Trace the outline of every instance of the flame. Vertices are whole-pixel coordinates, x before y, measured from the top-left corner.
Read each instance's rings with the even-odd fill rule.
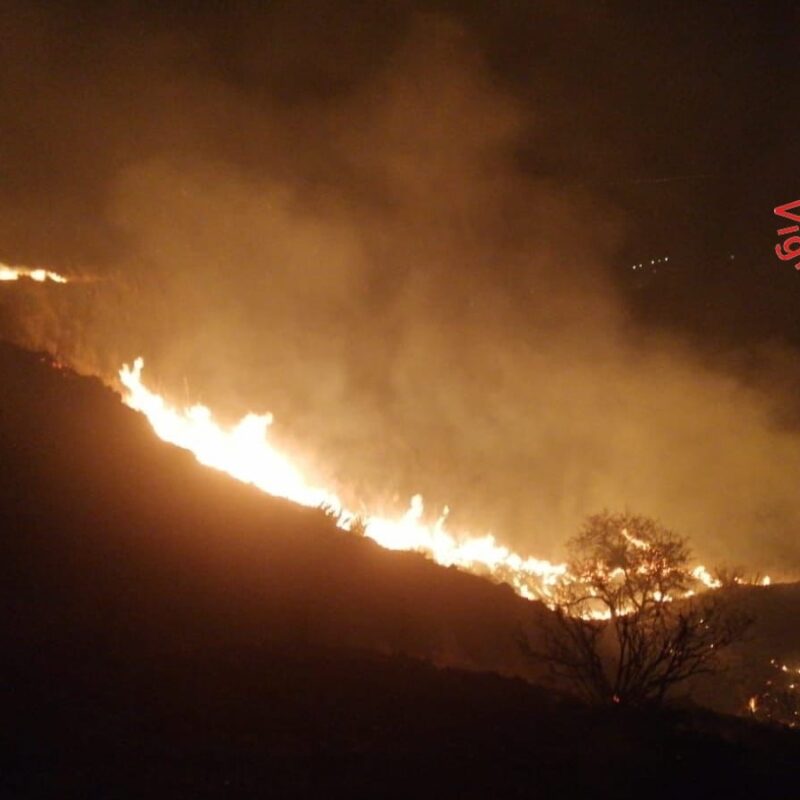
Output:
[[[125,390],[123,401],[131,408],[144,414],[159,437],[165,441],[191,451],[200,463],[223,471],[268,493],[308,507],[323,507],[330,510],[342,528],[349,530],[360,516],[346,508],[338,495],[326,489],[309,484],[298,468],[268,441],[268,430],[273,420],[271,415],[248,414],[227,430],[217,423],[208,407],[196,405],[181,410],[168,405],[162,397],[145,386],[142,381],[143,359],[137,358],[132,367],[125,365],[119,370],[119,378]],[[432,525],[423,521],[424,506],[421,495],[414,495],[407,512],[398,518],[370,515],[363,516],[364,534],[387,549],[422,552],[443,566],[454,566],[471,571],[490,575],[507,582],[520,594],[530,599],[544,594],[566,573],[566,565],[533,558],[525,558],[503,546],[490,534],[478,537],[454,534],[445,529],[447,509]]]
[[[40,268],[32,269],[24,267],[13,267],[0,263],[0,281],[17,281],[21,278],[26,278],[41,283],[49,281],[61,284],[69,283],[69,279],[55,272]]]
[[[305,506],[326,506],[341,514],[342,504],[337,496],[322,489],[308,485],[299,471],[267,441],[268,428],[272,423],[272,415],[247,414],[233,429],[227,431],[220,427],[207,407],[195,405],[181,412],[167,405],[161,397],[148,389],[141,382],[143,359],[137,358],[132,369],[125,364],[119,372],[120,379],[127,392],[124,401],[130,407],[143,413],[161,439],[192,452],[200,463],[225,472],[243,482],[252,484],[263,491]]]
[[[454,533],[446,529],[447,507],[433,524],[423,521],[424,506],[421,494],[413,496],[407,511],[397,518],[374,514],[360,515],[347,508],[336,493],[308,482],[298,467],[268,441],[269,428],[273,421],[272,415],[248,414],[230,428],[221,427],[207,406],[195,405],[182,409],[171,406],[142,382],[143,358],[136,358],[132,367],[124,364],[118,374],[123,388],[123,403],[146,416],[155,432],[163,440],[192,452],[201,464],[220,470],[273,496],[281,497],[303,506],[324,508],[335,517],[340,528],[351,531],[359,523],[365,535],[386,549],[421,552],[442,566],[452,566],[508,583],[519,594],[528,599],[551,599],[553,587],[570,578],[566,565],[521,555],[500,544],[491,533],[476,537],[465,532]],[[723,585],[700,564],[691,573],[698,583],[711,590]],[[646,543],[622,531],[635,547],[648,547]],[[591,615],[607,619],[606,611]],[[672,598],[665,595],[661,600],[668,603]],[[768,586],[769,577],[761,582]],[[696,593],[689,589],[687,597]]]
[[[711,589],[716,589],[722,587],[722,581],[715,579],[705,567],[700,565],[693,569],[691,573],[693,577],[708,588]]]
[[[220,470],[273,496],[281,497],[303,506],[323,508],[335,517],[339,528],[351,531],[357,524],[366,535],[384,548],[423,553],[442,566],[453,566],[509,583],[518,594],[529,599],[552,599],[552,589],[561,582],[571,580],[566,565],[521,555],[500,544],[491,533],[480,536],[446,530],[447,507],[433,524],[423,521],[424,506],[421,494],[413,496],[407,511],[399,517],[388,517],[374,514],[360,515],[347,508],[337,494],[327,489],[309,484],[299,468],[268,441],[268,430],[273,421],[272,415],[247,414],[233,427],[226,429],[216,422],[209,408],[199,404],[183,409],[174,408],[142,383],[143,358],[137,358],[131,366],[123,365],[118,374],[124,390],[123,402],[146,416],[157,435],[163,440],[192,452],[201,464]],[[47,269],[9,266],[0,262],[0,282],[11,282],[25,278],[39,283],[50,282],[61,284],[96,280],[90,277],[67,277]],[[708,589],[719,589],[723,584],[701,565],[692,570],[693,579]],[[623,530],[623,534],[634,547],[647,549],[648,544]],[[606,611],[593,611],[588,616],[609,618]],[[656,600],[666,602],[674,598],[658,594]],[[759,583],[770,586],[771,578],[766,575]],[[696,593],[690,588],[683,596],[690,597]],[[746,583],[738,577],[735,582]]]

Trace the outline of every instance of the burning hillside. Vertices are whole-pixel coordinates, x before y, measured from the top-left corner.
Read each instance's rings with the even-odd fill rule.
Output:
[[[371,520],[371,535],[390,546],[424,547],[444,563],[479,564],[529,593],[561,562],[560,546],[589,512],[629,507],[668,522],[692,540],[701,564],[743,563],[779,579],[800,570],[800,506],[792,477],[800,467],[791,279],[757,260],[759,252],[774,260],[774,241],[756,241],[762,216],[790,198],[777,165],[746,185],[712,192],[714,181],[693,182],[694,143],[681,151],[638,147],[636,137],[658,137],[659,125],[622,124],[625,109],[670,98],[683,114],[699,73],[652,88],[643,71],[615,68],[642,93],[595,100],[582,76],[568,87],[550,67],[548,31],[561,30],[554,56],[568,73],[597,47],[609,19],[582,26],[575,8],[553,18],[537,7],[431,15],[403,6],[390,21],[361,8],[341,17],[325,12],[312,32],[301,10],[255,11],[229,25],[222,7],[185,25],[165,10],[144,14],[136,31],[87,15],[87,37],[65,12],[32,14],[12,0],[7,25],[8,112],[0,239],[3,263],[47,266],[0,272],[17,280],[3,292],[3,322],[9,338],[109,380],[141,353],[146,359],[146,383],[178,411],[200,400],[223,426],[249,409],[272,411],[281,426],[270,437],[303,485]],[[608,58],[657,59],[677,41],[648,26],[648,36],[627,36]],[[85,272],[97,283],[63,287],[52,280]],[[749,161],[738,153],[728,168],[696,169],[697,174],[729,174]],[[527,67],[511,78],[508,60],[525,57]],[[730,220],[732,195],[750,204]],[[706,141],[708,104],[701,104],[700,135]],[[595,113],[615,119],[592,134]],[[523,30],[538,46],[511,44]],[[603,81],[604,93],[626,82]],[[667,107],[658,119],[680,117]]]
[[[446,527],[448,508],[433,522],[425,522],[422,495],[413,495],[407,512],[395,517],[364,511],[355,512],[347,507],[338,494],[329,489],[312,485],[288,456],[270,444],[267,436],[273,415],[246,414],[233,428],[226,429],[216,421],[210,409],[198,404],[182,409],[171,406],[164,398],[147,387],[142,381],[143,359],[138,358],[132,366],[124,365],[118,375],[125,404],[146,416],[156,434],[163,440],[192,452],[201,464],[220,470],[267,493],[307,507],[320,508],[331,514],[343,530],[356,529],[387,549],[420,552],[442,566],[452,566],[509,583],[521,596],[548,600],[552,589],[559,581],[570,580],[565,565],[530,556],[522,556],[499,543],[492,533],[477,536],[463,531],[451,532]],[[0,274],[10,280],[28,277],[38,282],[68,283],[67,278],[49,270],[1,267]],[[698,565],[691,571],[698,588],[717,588],[722,584],[704,565]],[[761,581],[768,584],[771,578],[765,576]]]
[[[422,498],[418,495],[413,498],[408,512],[396,519],[367,514],[362,524],[357,515],[345,507],[337,495],[325,489],[311,486],[287,457],[275,450],[267,441],[267,430],[272,421],[271,416],[246,415],[232,430],[225,430],[218,425],[209,409],[196,405],[184,410],[173,409],[141,382],[143,362],[140,358],[132,368],[124,366],[118,375],[125,390],[124,402],[147,417],[159,437],[193,452],[201,463],[221,470],[272,495],[285,498],[304,506],[329,509],[342,529],[350,530],[354,523],[361,524],[366,535],[388,549],[422,552],[444,566],[455,566],[481,574],[489,574],[507,581],[521,594],[529,598],[547,593],[547,588],[564,573],[564,566],[533,558],[525,559],[498,544],[493,536],[473,537],[466,535],[453,535],[445,530],[446,511],[433,525],[423,522]]]
[[[552,586],[565,578],[566,566],[531,557],[525,558],[498,543],[492,534],[476,537],[464,533],[451,533],[445,529],[447,510],[433,523],[424,523],[421,495],[413,497],[408,512],[396,519],[365,513],[362,521],[355,513],[347,509],[339,497],[328,490],[310,485],[290,460],[270,445],[266,436],[273,417],[249,414],[230,430],[222,429],[206,406],[197,405],[181,410],[172,407],[142,383],[143,359],[138,359],[132,367],[123,366],[118,376],[125,391],[123,398],[127,405],[145,415],[159,438],[193,452],[200,463],[220,470],[271,495],[282,497],[304,506],[329,509],[342,529],[349,531],[355,522],[367,536],[388,549],[421,552],[442,566],[453,566],[508,582],[518,593],[527,598],[548,598]],[[693,575],[700,587],[717,588],[722,584],[700,565],[693,569]],[[771,580],[766,576],[762,581],[768,584]]]
[[[521,674],[529,673],[514,638],[516,629],[537,617],[541,608],[514,595],[511,590],[454,570],[444,570],[417,555],[387,551],[369,540],[342,532],[324,513],[268,496],[217,471],[201,468],[188,453],[161,443],[141,416],[124,407],[117,396],[96,380],[78,376],[68,369],[53,369],[48,360],[0,343],[0,444],[3,474],[0,491],[5,516],[4,561],[9,570],[22,570],[5,585],[16,598],[10,603],[8,625],[13,625],[13,610],[31,604],[30,615],[41,614],[37,636],[62,641],[58,626],[47,621],[63,613],[70,624],[91,629],[111,615],[124,620],[118,633],[144,646],[165,627],[179,629],[186,640],[270,641],[352,646],[420,656],[437,662]],[[76,593],[63,607],[47,598]],[[159,646],[171,648],[168,635]],[[108,593],[106,601],[90,599]]]
[[[102,769],[127,769],[130,796],[263,795],[265,786],[284,794],[271,766],[303,781],[318,767],[360,775],[367,795],[468,795],[478,757],[477,796],[623,794],[631,767],[658,795],[655,779],[669,772],[681,797],[711,768],[725,797],[746,786],[768,794],[769,768],[796,748],[755,721],[797,723],[800,532],[800,338],[797,271],[785,266],[799,248],[793,107],[796,4],[676,8],[669,4],[447,0],[167,3],[0,0],[0,558],[6,685],[20,686],[8,735],[27,783],[0,794],[35,795],[40,771],[63,797],[58,765],[103,752],[65,791],[81,797],[127,796],[102,782]],[[707,707],[745,715],[732,733],[688,710],[680,723],[649,715],[653,703],[680,701],[683,688]],[[161,792],[148,792],[146,774],[165,755],[193,767]],[[550,695],[526,683],[411,668],[410,659],[537,682],[553,677]],[[557,695],[580,684],[619,715],[577,711]],[[418,784],[403,792],[393,780],[405,770]],[[236,784],[238,757],[257,779]],[[425,764],[441,779],[443,766],[463,781],[426,779]],[[482,709],[477,733],[466,711]]]
[[[6,750],[13,764],[3,777],[16,790],[38,781],[37,796],[62,796],[66,785],[92,796],[113,783],[160,797],[164,782],[209,788],[230,780],[243,791],[259,785],[289,786],[318,769],[320,749],[340,766],[338,781],[378,789],[395,762],[403,765],[396,784],[405,787],[408,763],[435,757],[466,777],[464,796],[528,781],[528,764],[539,784],[563,788],[567,763],[578,788],[616,786],[621,770],[648,778],[655,754],[668,760],[679,783],[717,763],[737,765],[737,782],[783,780],[776,754],[793,745],[779,735],[708,717],[636,719],[595,715],[528,684],[483,674],[433,670],[407,656],[421,657],[439,664],[534,677],[516,642],[519,629],[537,630],[542,608],[501,587],[409,554],[391,552],[339,530],[320,512],[273,499],[214,470],[202,469],[187,454],[159,442],[144,421],[97,381],[50,367],[47,359],[0,344],[0,506],[3,512],[1,631],[12,646],[4,650],[3,670],[14,690],[7,710],[14,729]],[[791,663],[797,587],[737,588],[757,608],[764,637],[748,660],[757,663],[765,649]],[[716,742],[747,741],[750,755],[720,756]],[[600,744],[575,756],[574,742],[594,730]],[[453,786],[452,779],[434,767],[428,785]],[[705,687],[712,701],[725,705],[720,682]]]

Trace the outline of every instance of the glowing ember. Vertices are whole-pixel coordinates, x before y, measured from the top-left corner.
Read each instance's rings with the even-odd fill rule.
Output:
[[[358,517],[363,523],[365,535],[387,549],[421,552],[442,566],[452,566],[507,582],[521,595],[529,599],[552,597],[552,588],[561,581],[570,581],[566,566],[531,557],[525,558],[498,543],[493,535],[476,536],[449,532],[445,526],[448,509],[433,523],[423,521],[424,506],[421,495],[414,496],[406,513],[396,518],[374,515],[358,516],[347,508],[335,493],[309,483],[292,461],[269,443],[267,434],[273,416],[248,414],[233,427],[226,429],[216,422],[210,410],[202,404],[180,409],[168,405],[165,400],[142,383],[143,359],[137,358],[132,367],[124,365],[118,374],[124,388],[123,401],[131,408],[144,414],[159,438],[192,452],[200,463],[220,470],[271,495],[285,498],[300,505],[328,509],[336,518],[339,527],[349,531]],[[723,585],[701,565],[691,573],[699,583],[712,590]],[[648,545],[629,537],[638,548]],[[666,602],[673,598],[666,596],[660,599]]]
[[[800,684],[793,676],[800,673],[800,667],[790,667],[773,658],[770,662],[772,668],[781,674],[774,674],[765,680],[759,691],[750,697],[747,703],[747,709],[752,716],[761,721],[780,724],[792,728],[800,727],[800,694],[797,690]]]
[[[0,281],[17,281],[21,278],[26,278],[41,283],[49,281],[61,284],[69,283],[69,279],[57,273],[43,269],[33,269],[22,267],[13,267],[0,263]]]

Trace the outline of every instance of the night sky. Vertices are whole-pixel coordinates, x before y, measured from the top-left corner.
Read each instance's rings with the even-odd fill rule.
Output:
[[[271,409],[280,423],[276,435],[321,475],[358,500],[401,508],[409,494],[421,490],[433,508],[450,502],[456,523],[480,532],[488,528],[526,552],[551,556],[581,517],[606,505],[652,513],[690,536],[698,553],[720,560],[800,569],[798,470],[800,466],[800,271],[776,257],[777,205],[800,199],[798,163],[800,6],[786,2],[441,2],[167,3],[156,9],[129,3],[0,2],[0,261],[93,276],[93,284],[0,296],[3,331],[20,343],[50,349],[82,369],[110,379],[121,362],[141,354],[165,392],[181,401],[201,399],[230,416]]]

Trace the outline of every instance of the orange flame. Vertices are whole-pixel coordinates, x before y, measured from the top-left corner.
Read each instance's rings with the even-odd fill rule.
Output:
[[[162,397],[146,387],[141,380],[143,360],[138,357],[132,367],[124,365],[118,374],[125,391],[123,400],[129,407],[145,414],[159,438],[192,452],[200,463],[221,470],[274,496],[282,497],[304,506],[329,508],[336,515],[340,527],[349,531],[357,515],[346,507],[336,493],[309,483],[291,460],[268,442],[267,434],[273,416],[249,414],[227,431],[217,423],[208,407],[197,405],[180,410],[167,404]],[[422,518],[424,509],[421,495],[415,495],[407,512],[398,518],[370,515],[364,518],[365,534],[387,549],[418,551],[424,553],[439,564],[491,575],[508,582],[523,596],[532,598],[544,593],[566,572],[566,565],[533,558],[524,558],[498,543],[490,533],[480,537],[453,534],[445,529],[447,508],[434,524],[425,523]]]
[[[171,406],[142,382],[143,359],[137,358],[132,367],[125,365],[119,370],[119,378],[124,388],[123,401],[131,408],[144,414],[157,435],[163,440],[192,452],[200,463],[222,471],[271,495],[284,498],[306,507],[322,507],[330,510],[341,529],[350,530],[359,515],[348,509],[336,493],[309,483],[292,461],[268,441],[268,430],[273,420],[272,415],[247,414],[233,427],[226,429],[217,422],[208,408],[201,405],[180,409]],[[406,513],[396,518],[374,515],[361,516],[365,534],[384,548],[421,552],[442,566],[453,566],[509,583],[518,594],[529,599],[552,597],[552,587],[569,578],[566,565],[519,555],[499,543],[492,534],[477,536],[446,531],[447,507],[434,523],[423,522],[424,505],[421,495],[414,495]],[[699,583],[711,590],[722,585],[701,565],[691,573]],[[647,546],[635,539],[635,546]]]
[[[61,284],[69,283],[69,279],[55,272],[39,268],[33,269],[22,267],[13,267],[0,263],[0,282],[18,281],[21,278],[26,278],[41,283],[49,281]]]

